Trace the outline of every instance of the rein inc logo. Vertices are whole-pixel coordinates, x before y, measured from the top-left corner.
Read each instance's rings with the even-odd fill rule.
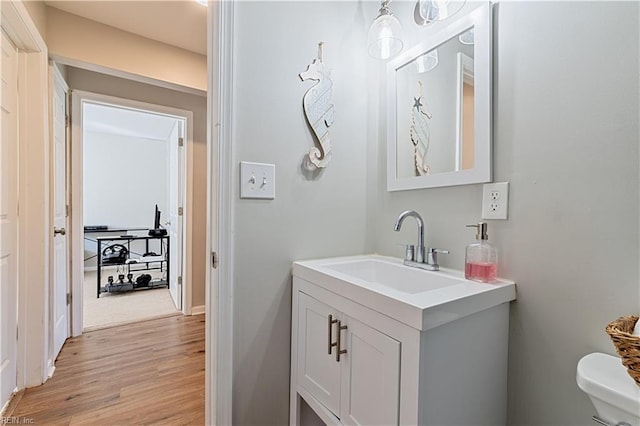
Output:
[[[20,425],[35,424],[35,420],[33,418],[23,417],[0,417],[0,424],[5,425]]]

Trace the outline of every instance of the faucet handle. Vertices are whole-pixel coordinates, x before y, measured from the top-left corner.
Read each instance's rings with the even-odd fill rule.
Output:
[[[429,248],[427,251],[427,257],[426,264],[434,266],[434,270],[438,270],[439,266],[437,260],[437,254],[439,253],[443,254],[447,254],[451,253],[447,250],[436,248]]]
[[[415,246],[411,244],[409,244],[406,246],[405,255],[405,260],[415,261]]]
[[[401,244],[399,243],[396,245],[405,247],[405,256],[404,260],[410,261],[414,261],[415,259],[415,246],[412,244]]]
[[[449,254],[451,253],[447,250],[436,248],[429,248],[428,251],[429,254],[441,253],[442,254]]]

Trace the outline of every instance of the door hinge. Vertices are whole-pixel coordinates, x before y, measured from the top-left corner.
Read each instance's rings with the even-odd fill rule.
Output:
[[[71,293],[67,293],[66,296],[66,304],[69,305],[71,304]]]
[[[70,126],[70,117],[69,115],[65,115],[65,128],[71,127]]]
[[[217,268],[218,262],[218,257],[216,252],[214,250],[211,254],[211,260],[212,266],[215,270]]]
[[[178,145],[179,147],[183,147],[184,145],[184,138],[180,137],[178,139]]]
[[[67,205],[65,205],[65,213],[66,217],[69,217],[70,211],[70,207],[67,203]]]
[[[177,281],[178,285],[182,285],[182,276],[178,276],[177,279]]]
[[[178,207],[178,216],[183,216],[183,207]]]

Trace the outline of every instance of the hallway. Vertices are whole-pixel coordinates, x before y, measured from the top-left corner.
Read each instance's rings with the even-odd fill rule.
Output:
[[[52,379],[40,387],[27,389],[19,400],[13,413],[7,413],[11,417],[25,419],[36,425],[133,425],[146,424],[169,425],[204,425],[205,371],[205,315],[187,316],[174,316],[89,332],[66,342],[56,362],[57,369]]]

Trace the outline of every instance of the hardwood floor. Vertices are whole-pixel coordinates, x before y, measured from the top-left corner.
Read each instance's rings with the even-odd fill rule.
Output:
[[[175,316],[90,332],[66,342],[56,362],[57,369],[52,379],[40,387],[27,389],[11,415],[13,418],[32,419],[34,425],[81,425],[104,426],[129,425],[204,425],[205,363],[205,315],[192,316]]]

